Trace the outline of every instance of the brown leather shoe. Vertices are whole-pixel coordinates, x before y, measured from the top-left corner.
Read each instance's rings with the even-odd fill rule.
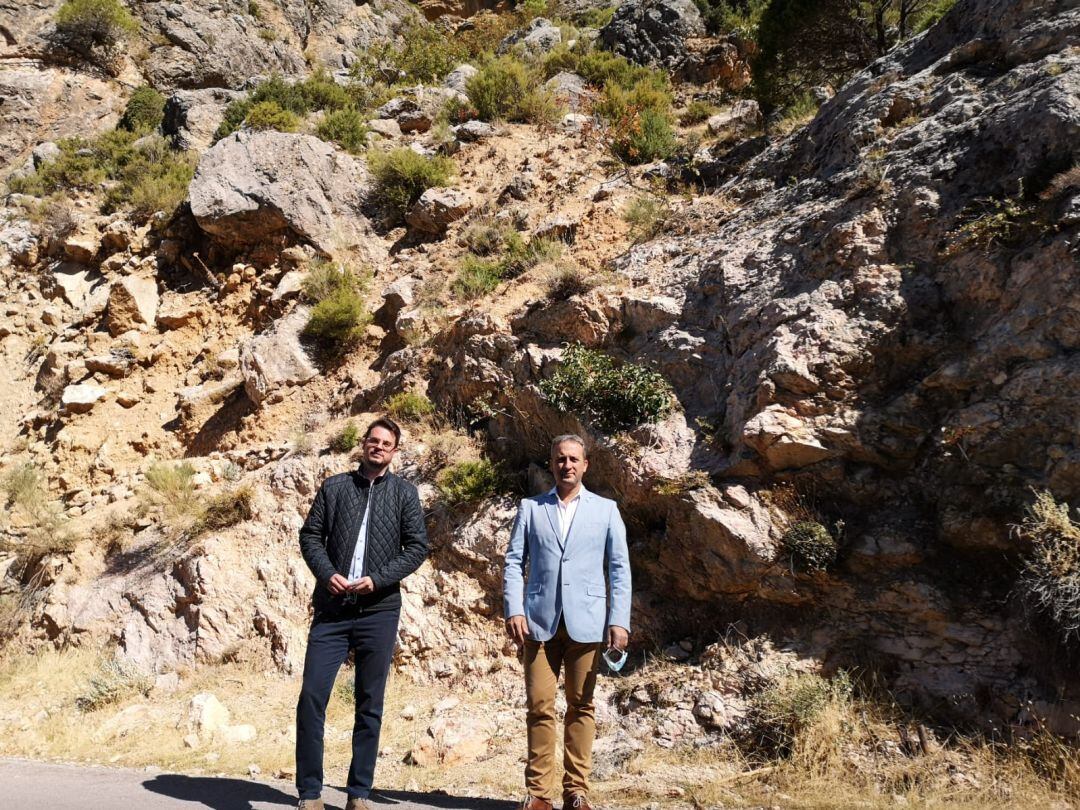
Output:
[[[320,799],[301,799],[297,806],[299,810],[324,810],[324,804],[320,797]]]
[[[595,810],[588,801],[585,795],[579,793],[567,796],[564,801],[563,810]]]
[[[523,801],[522,810],[554,810],[552,802],[535,796],[529,796]]]
[[[373,810],[373,807],[367,799],[356,797],[350,797],[347,801],[345,810]]]

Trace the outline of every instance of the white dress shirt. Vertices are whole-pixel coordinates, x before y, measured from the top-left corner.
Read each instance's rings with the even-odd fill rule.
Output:
[[[573,520],[580,500],[581,494],[580,490],[568,503],[564,503],[558,495],[557,489],[553,488],[550,493],[555,496],[558,509],[560,540],[564,545]]]
[[[371,497],[370,487],[365,508],[365,512],[359,532],[354,554],[350,569],[348,578],[349,582],[355,582],[364,576],[363,568],[366,544],[368,517],[370,509]]]

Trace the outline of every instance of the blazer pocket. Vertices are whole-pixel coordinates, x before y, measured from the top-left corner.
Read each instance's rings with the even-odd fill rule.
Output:
[[[526,591],[526,595],[535,595],[540,594],[543,590],[543,582],[531,583],[527,583]]]
[[[595,597],[607,597],[607,588],[602,585],[586,585],[586,591],[587,595]]]

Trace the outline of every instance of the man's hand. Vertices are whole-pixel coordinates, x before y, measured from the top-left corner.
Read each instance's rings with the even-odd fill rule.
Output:
[[[327,584],[328,589],[332,595],[337,596],[341,595],[349,589],[349,584],[346,578],[336,572],[330,579]]]
[[[368,575],[358,580],[354,583],[348,586],[348,590],[359,595],[365,595],[374,592],[375,588],[373,580]]]
[[[608,629],[608,646],[621,651],[625,650],[628,644],[629,634],[626,629],[612,624]]]
[[[506,619],[506,628],[509,636],[518,646],[523,647],[525,642],[526,637],[530,636],[526,619],[524,615],[516,615]]]

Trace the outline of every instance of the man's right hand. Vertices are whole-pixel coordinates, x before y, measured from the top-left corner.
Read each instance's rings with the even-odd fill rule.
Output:
[[[327,587],[331,594],[335,596],[341,595],[347,592],[349,585],[348,580],[342,575],[335,573],[328,582]]]
[[[524,615],[516,615],[506,619],[506,627],[508,635],[517,645],[523,647],[526,638],[530,635],[526,619]]]

